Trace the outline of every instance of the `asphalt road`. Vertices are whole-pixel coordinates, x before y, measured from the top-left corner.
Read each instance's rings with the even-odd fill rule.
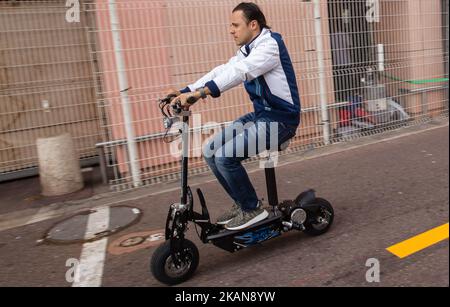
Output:
[[[291,232],[260,245],[230,254],[211,245],[201,244],[191,226],[187,236],[198,245],[200,253],[200,264],[193,278],[181,285],[194,287],[211,286],[256,286],[449,286],[449,256],[448,239],[401,259],[385,250],[390,246],[448,222],[449,218],[449,132],[447,126],[305,161],[299,160],[277,168],[279,199],[292,198],[307,188],[315,188],[318,196],[328,199],[333,205],[336,214],[334,224],[328,233],[318,237],[310,237],[300,232]],[[72,286],[71,280],[67,281],[68,259],[80,259],[84,244],[58,245],[36,243],[50,227],[61,218],[57,218],[6,230],[0,232],[0,286]],[[178,201],[178,191],[170,191],[127,202],[127,205],[141,209],[144,214],[138,223],[108,238],[100,280],[101,286],[162,286],[149,274],[149,260],[156,247],[142,248],[130,253],[113,254],[110,249],[113,243],[123,236],[146,231],[158,231],[164,227],[168,204]],[[201,185],[207,199],[210,212],[213,218],[230,206],[230,202],[218,183],[213,181]],[[380,281],[371,283],[366,280],[367,260],[373,258],[379,261]],[[250,173],[259,196],[265,196],[264,171]]]

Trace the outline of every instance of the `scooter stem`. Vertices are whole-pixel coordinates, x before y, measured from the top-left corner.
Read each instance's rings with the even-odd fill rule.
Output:
[[[181,202],[182,205],[186,205],[187,203],[188,175],[188,167],[189,145],[189,116],[183,116],[182,139],[182,156],[181,185],[182,189]]]

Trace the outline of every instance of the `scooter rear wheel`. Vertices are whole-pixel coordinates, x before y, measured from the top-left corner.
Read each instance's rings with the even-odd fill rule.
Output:
[[[199,263],[199,253],[197,248],[194,243],[184,238],[182,245],[183,254],[182,259],[179,259],[181,263],[177,268],[172,257],[170,244],[170,240],[167,241],[160,245],[155,251],[151,259],[150,268],[153,275],[158,281],[168,285],[175,285],[183,282],[189,279],[194,273]]]
[[[313,216],[307,216],[307,220],[304,225],[305,227],[304,232],[309,235],[316,236],[320,235],[328,231],[333,221],[334,217],[334,211],[330,203],[326,200],[322,198],[315,198],[313,205],[317,206],[313,212],[315,213],[310,212],[306,213]]]

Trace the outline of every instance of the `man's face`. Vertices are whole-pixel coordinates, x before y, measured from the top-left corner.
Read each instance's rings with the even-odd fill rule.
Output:
[[[246,44],[251,41],[254,36],[259,32],[259,25],[255,20],[248,23],[242,11],[236,11],[232,13],[231,17],[230,34],[233,36],[234,40],[238,46],[242,46]]]

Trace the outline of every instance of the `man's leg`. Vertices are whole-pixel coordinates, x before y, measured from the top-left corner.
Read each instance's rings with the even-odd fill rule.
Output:
[[[245,169],[240,162],[265,150],[266,146],[266,129],[261,125],[257,125],[253,122],[245,126],[244,131],[229,141],[219,150],[215,153],[215,164],[218,170],[227,183],[237,201],[241,206],[241,210],[237,210],[235,216],[225,224],[225,228],[232,230],[238,230],[246,228],[266,218],[270,214],[265,210],[257,206],[259,202],[254,188]],[[259,134],[263,136],[262,144],[258,144],[258,139]]]
[[[245,169],[242,165],[241,162],[264,151],[266,143],[258,145],[258,135],[265,134],[259,138],[265,140],[269,133],[263,125],[255,125],[255,123],[247,123],[245,130],[240,133],[223,145],[215,154],[215,163],[216,168],[226,182],[232,193],[243,210],[248,211],[254,210],[258,204],[258,199],[254,188]]]
[[[222,146],[231,140],[237,135],[243,132],[243,125],[248,122],[255,118],[253,113],[250,113],[243,116],[225,128],[220,132],[215,135],[206,145],[203,149],[204,158],[211,170],[227,193],[234,201],[236,203],[238,203],[237,197],[234,194],[228,183],[217,168],[215,157],[216,152],[222,148]]]
[[[245,128],[243,132],[227,142],[215,155],[215,164],[217,169],[225,180],[241,207],[241,212],[225,225],[226,229],[237,230],[243,229],[268,217],[268,212],[263,209],[257,207],[259,202],[254,188],[250,181],[247,173],[241,162],[246,159],[256,155],[275,145],[277,146],[295,135],[296,127],[289,127],[280,123],[271,123],[267,120],[261,120]]]

